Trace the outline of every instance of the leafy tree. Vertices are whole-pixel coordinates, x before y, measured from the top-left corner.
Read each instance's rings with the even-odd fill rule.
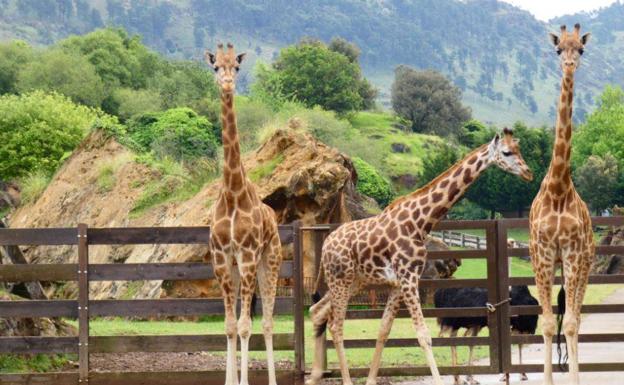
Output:
[[[192,110],[188,108],[176,108],[158,113],[151,113],[135,116],[128,124],[128,132],[141,151],[152,152],[161,159],[169,157],[179,161],[193,161],[203,157],[215,157],[217,148],[217,142],[210,123],[206,118],[199,116]]]
[[[618,164],[616,159],[610,153],[603,157],[591,155],[581,167],[575,170],[575,182],[579,193],[588,204],[596,213],[600,213],[605,209],[611,207],[617,199],[618,169]]]
[[[16,87],[18,74],[22,67],[23,67],[32,60],[33,56],[32,48],[26,43],[22,41],[13,41],[8,43],[0,44],[0,94],[11,93],[17,93],[17,89]]]
[[[218,91],[212,74],[205,67],[193,62],[182,61],[180,62],[166,62],[161,65],[161,72],[157,74],[149,80],[149,87],[160,92],[164,108],[170,108],[187,106],[192,108],[196,107],[196,103],[206,97],[214,98],[218,98]]]
[[[293,99],[301,102],[308,107],[318,105],[328,110],[333,110],[340,113],[361,109],[363,105],[363,100],[359,93],[360,89],[361,73],[358,65],[349,61],[343,54],[331,51],[324,44],[306,41],[295,46],[290,46],[283,49],[274,65],[274,69],[278,72],[282,94],[288,99]]]
[[[358,63],[361,52],[360,48],[356,44],[352,43],[345,39],[340,37],[335,37],[329,43],[328,47],[331,51],[343,54],[348,58],[350,62],[354,63]]]
[[[419,71],[406,66],[398,66],[395,71],[395,79],[391,89],[391,100],[394,111],[400,116],[410,120],[412,124],[412,130],[416,132],[432,133],[445,136],[458,134],[464,122],[470,119],[470,110],[461,104],[461,91],[451,83],[448,79],[438,72],[431,70]]]
[[[533,172],[534,178],[532,182],[528,183],[522,180],[517,176],[503,171],[496,167],[491,167],[483,173],[477,181],[467,191],[466,197],[491,212],[493,217],[495,211],[516,211],[520,217],[525,209],[530,206],[538,190],[549,165],[552,149],[552,134],[544,129],[529,128],[521,122],[517,122],[513,128],[515,138],[519,139],[519,143],[524,160]],[[495,131],[491,130],[484,143],[492,139]]]
[[[116,120],[87,107],[77,105],[64,96],[57,94],[46,94],[41,91],[36,91],[21,95],[5,95],[0,97],[0,179],[7,180],[24,176],[32,172],[41,172],[49,174],[56,170],[64,156],[75,148],[96,121],[112,121]]]
[[[419,179],[419,185],[424,186],[453,165],[460,159],[458,152],[451,145],[443,144],[437,152],[431,153],[423,159],[423,171]]]
[[[122,121],[125,121],[135,115],[161,111],[163,102],[160,95],[157,91],[149,89],[138,90],[127,88],[120,88],[114,92],[113,97],[117,105],[117,114]]]
[[[356,185],[357,191],[374,199],[383,207],[390,203],[395,194],[390,183],[380,175],[375,168],[359,157],[354,157],[352,160],[356,169],[358,177],[357,186]]]
[[[55,49],[43,53],[25,66],[18,76],[17,89],[21,92],[26,92],[36,90],[52,91],[60,93],[70,98],[75,102],[93,107],[99,107],[105,97],[104,86],[94,67],[86,58],[75,53],[68,53]]]
[[[475,119],[472,119],[466,122],[465,122],[461,129],[457,138],[460,144],[467,146],[469,148],[474,148],[492,138],[493,132],[492,130],[487,128],[484,124],[479,121]]]

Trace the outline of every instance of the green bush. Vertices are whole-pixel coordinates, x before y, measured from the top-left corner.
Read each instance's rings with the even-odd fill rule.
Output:
[[[49,94],[39,91],[18,96],[12,95],[5,95],[0,97],[0,179],[7,180],[20,177],[36,171],[40,171],[50,175],[56,170],[66,155],[76,147],[96,121],[110,122],[116,120],[98,111],[82,106],[76,105],[67,98],[57,94]]]
[[[159,113],[150,113],[137,116],[131,119],[128,125],[128,130],[131,138],[143,152],[153,152],[155,156],[161,159],[170,157],[178,161],[192,161],[202,157],[215,158],[217,147],[217,141],[210,123],[206,118],[199,116],[192,110],[188,108],[175,108]]]
[[[358,157],[351,158],[352,159],[358,175],[357,190],[363,194],[373,198],[382,206],[386,206],[394,197],[394,192],[391,184],[378,173],[370,164]]]
[[[37,171],[27,175],[20,181],[21,197],[21,202],[24,204],[34,203],[41,195],[45,190],[51,178],[45,173],[41,171]]]
[[[159,93],[153,90],[146,89],[144,90],[138,90],[127,88],[121,88],[114,92],[113,96],[118,107],[117,114],[122,121],[128,120],[130,118],[135,115],[161,111],[162,109],[162,101]]]

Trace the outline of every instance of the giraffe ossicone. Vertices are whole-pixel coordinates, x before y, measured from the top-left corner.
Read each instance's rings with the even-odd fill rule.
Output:
[[[595,258],[595,249],[590,214],[586,204],[577,193],[572,182],[570,164],[572,125],[572,110],[574,86],[574,76],[591,34],[580,35],[580,24],[575,24],[573,33],[568,33],[565,25],[561,26],[561,35],[550,34],[550,39],[559,58],[563,74],[557,115],[554,147],[550,165],[531,207],[529,222],[529,249],[539,295],[539,301],[542,308],[542,329],[544,340],[544,385],[553,385],[552,364],[552,339],[555,333],[556,324],[551,303],[551,295],[556,266],[560,264],[565,285],[565,313],[562,324],[569,351],[571,385],[579,385],[578,342],[581,308],[592,264]]]
[[[237,360],[237,333],[241,341],[241,376],[240,385],[248,385],[248,354],[251,331],[251,308],[257,280],[262,301],[263,331],[266,348],[269,385],[276,385],[276,380],[272,338],[273,328],[273,311],[278,278],[282,257],[276,217],[274,211],[261,200],[254,185],[247,177],[241,161],[240,147],[234,108],[235,80],[245,54],[236,54],[233,45],[228,42],[226,50],[220,43],[215,54],[206,50],[205,61],[214,69],[221,96],[222,139],[224,152],[223,183],[217,199],[211,208],[210,216],[211,222],[210,252],[215,275],[221,289],[225,307],[225,328],[227,339],[226,385],[238,385]],[[236,321],[236,307],[239,290],[241,299],[240,318]]]
[[[329,291],[309,310],[316,332],[314,363],[308,385],[315,385],[322,376],[322,363],[323,335],[326,325],[330,329],[339,361],[344,385],[352,385],[345,354],[343,340],[343,325],[350,296],[358,291],[362,286],[372,284],[388,284],[393,287],[384,312],[367,384],[375,385],[383,348],[402,299],[410,312],[420,346],[424,349],[426,358],[436,385],[442,385],[431,347],[431,337],[423,318],[418,291],[418,283],[426,261],[425,239],[431,229],[461,197],[472,183],[491,165],[495,165],[528,181],[533,177],[520,152],[518,141],[514,139],[512,130],[506,129],[489,142],[476,149],[421,189],[396,200],[378,215],[361,220],[345,223],[328,236],[323,245],[321,271],[317,280],[317,287],[323,274]]]

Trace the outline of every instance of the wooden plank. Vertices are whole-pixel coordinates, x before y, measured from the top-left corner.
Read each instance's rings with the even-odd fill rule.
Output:
[[[26,229],[20,229],[12,228],[10,229],[0,229],[0,244],[5,246],[10,245],[76,245],[78,240],[77,237],[77,228],[48,228]]]
[[[441,221],[433,228],[434,231],[449,230],[454,230],[477,229],[485,229],[495,221],[493,220],[447,220]]]
[[[2,317],[9,318],[47,317],[63,317],[76,318],[78,314],[77,309],[78,303],[74,300],[25,300],[21,301],[0,301],[0,313]]]
[[[506,232],[506,228],[499,222],[495,222],[486,229],[486,236],[489,246],[487,264],[488,291],[487,294],[488,302],[493,304],[499,302],[499,287],[497,283],[499,278],[499,260],[502,247],[500,243],[501,241],[500,230]],[[497,313],[492,313],[488,311],[487,314],[488,324],[490,328],[489,334],[490,338],[489,347],[489,352],[490,360],[489,365],[491,370],[496,371],[500,371],[502,366],[502,358],[500,342],[501,338],[501,332],[500,319]]]
[[[624,283],[624,274],[616,274],[612,275],[589,275],[589,284],[615,284]],[[535,285],[535,277],[514,277],[509,279],[511,285]],[[554,281],[554,285],[561,285],[562,280],[560,276],[556,276]]]
[[[624,253],[624,246],[612,246],[606,245],[600,246],[599,244],[596,248],[596,255],[601,255],[620,254]],[[528,248],[512,248],[508,251],[510,256],[526,257],[530,255]]]
[[[432,259],[449,259],[453,258],[464,259],[482,259],[487,258],[489,250],[448,250],[444,251],[427,251],[427,258]]]
[[[624,342],[624,333],[603,333],[599,334],[579,334],[579,343],[601,343],[620,342]],[[543,344],[543,337],[540,335],[515,335],[511,337],[511,344]]]
[[[579,368],[580,372],[601,372],[624,371],[624,362],[608,362],[606,363],[580,363]],[[509,368],[511,373],[518,373],[522,372],[529,373],[543,373],[543,365],[535,364],[526,364],[524,365],[513,365]],[[567,365],[565,365],[563,370],[557,365],[552,365],[553,372],[558,372],[567,371]],[[617,380],[615,380],[613,384],[617,384]]]
[[[53,353],[62,354],[74,354],[78,353],[78,337],[0,337],[0,353],[23,354]]]
[[[489,324],[490,334],[498,337],[495,342],[498,346],[498,363],[499,372],[505,373],[511,364],[511,349],[503,348],[510,345],[510,332],[511,328],[509,310],[510,302],[503,302],[509,299],[509,277],[510,273],[509,258],[507,251],[508,230],[504,223],[497,223],[496,228],[496,244],[497,252],[495,257],[497,265],[496,277],[492,277],[495,283],[496,295],[495,303],[490,300],[490,303],[500,304],[496,309],[493,315],[496,316],[496,323],[498,330],[493,330]]]
[[[294,238],[293,243],[294,247],[293,264],[293,278],[294,282],[293,299],[294,325],[295,359],[296,382],[303,382],[305,367],[305,358],[304,301],[305,289],[304,291],[303,263],[301,229],[300,231],[301,224],[300,220],[293,223],[293,230]]]
[[[624,304],[590,304],[586,305],[583,305],[581,310],[582,314],[607,313],[620,313],[624,312]],[[537,314],[541,314],[541,307],[537,305],[533,306],[510,306],[510,315],[520,315]],[[558,311],[558,306],[553,306],[553,311],[556,315]]]
[[[610,217],[592,217],[592,224],[595,225],[600,225],[619,226],[624,225],[624,216],[614,216]]]
[[[79,365],[79,382],[87,382],[89,375],[89,309],[90,305],[89,300],[89,280],[88,276],[89,262],[89,250],[87,234],[89,230],[85,224],[79,224],[78,227],[78,316],[78,343]]]
[[[429,367],[423,366],[415,366],[413,367],[390,367],[380,368],[379,371],[378,377],[402,377],[425,376],[430,376],[431,374]],[[493,371],[490,366],[480,365],[469,366],[464,366],[450,367],[446,366],[438,367],[441,375],[466,374],[471,374],[475,375],[480,374],[498,374],[498,371]],[[370,368],[351,368],[349,371],[351,376],[355,378],[367,377],[370,370]],[[332,369],[324,373],[324,377],[331,378],[340,378],[341,374],[339,369]]]
[[[432,338],[432,345],[440,347],[441,346],[485,346],[489,344],[490,338],[488,337],[456,337],[454,338]],[[387,340],[385,348],[406,347],[418,347],[419,345],[417,338],[397,338]],[[345,339],[344,342],[345,348],[374,348],[376,345],[377,339]],[[330,338],[327,342],[328,347],[334,348],[333,342]]]
[[[89,340],[91,353],[117,353],[140,352],[176,352],[223,351],[227,351],[227,344],[226,335],[177,335],[155,336],[144,335],[134,336],[92,336]],[[294,339],[293,334],[283,333],[277,333],[273,335],[274,350],[279,351],[288,351],[293,349],[294,345]],[[254,334],[250,336],[249,351],[265,351],[264,335],[259,334]]]
[[[469,308],[426,308],[422,309],[424,317],[448,317],[452,316],[459,317],[457,316],[468,317],[477,317],[486,316],[488,312],[486,308],[476,308],[473,307]],[[383,309],[374,309],[370,310],[347,310],[347,319],[381,319],[383,313]],[[397,315],[397,318],[406,318],[411,317],[406,309],[400,309]]]
[[[211,263],[196,262],[198,263],[162,263],[124,264],[89,264],[89,281],[140,280],[192,280],[213,279],[214,275]],[[0,265],[0,281],[11,282],[21,282],[34,280],[43,281],[76,281],[78,277],[78,264],[34,264],[32,265]],[[290,278],[292,274],[292,261],[282,261],[280,273],[280,278]]]
[[[220,299],[215,299],[194,298],[192,299],[157,299],[135,300],[107,300],[91,301],[90,312],[92,316],[148,317],[179,316],[221,315],[224,314],[223,301]],[[292,314],[293,299],[290,297],[276,297],[274,314]],[[262,315],[262,299],[258,298],[256,305],[256,315]]]
[[[223,385],[225,378],[225,371],[195,371],[189,372],[177,371],[175,372],[94,372],[90,374],[88,385],[95,385],[219,385]],[[78,385],[78,373],[60,372],[62,373],[4,374],[0,374],[0,385]],[[268,377],[265,370],[249,370],[249,385],[268,385]],[[282,385],[293,385],[293,372],[289,370],[276,370],[277,384]]]

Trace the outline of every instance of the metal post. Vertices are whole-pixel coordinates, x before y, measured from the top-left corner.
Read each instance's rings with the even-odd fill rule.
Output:
[[[79,383],[88,383],[89,369],[89,349],[88,345],[89,335],[89,312],[88,314],[89,298],[88,261],[89,258],[88,253],[87,224],[79,224],[78,227],[78,315],[79,341],[78,345],[79,359]]]
[[[293,232],[293,244],[294,248],[293,263],[294,299],[294,338],[295,360],[295,383],[302,383],[305,375],[305,356],[304,333],[304,294],[303,265],[301,227],[300,221],[295,221],[292,228]]]

